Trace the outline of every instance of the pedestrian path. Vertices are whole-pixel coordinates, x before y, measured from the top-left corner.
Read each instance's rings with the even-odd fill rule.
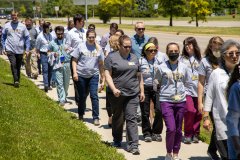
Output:
[[[152,141],[154,142],[148,143],[144,142],[140,125],[139,127],[139,143],[140,155],[133,155],[125,151],[126,143],[123,144],[123,148],[118,150],[118,152],[123,154],[127,160],[163,160],[166,154],[165,139],[165,133],[166,131],[164,127],[162,136],[164,141],[158,142]],[[86,112],[84,118],[85,123],[88,128],[98,133],[102,137],[102,141],[106,143],[111,143],[112,141],[111,128],[108,127],[108,119],[107,112],[105,108],[105,92],[101,92],[103,93],[99,93],[100,115],[100,126],[94,126],[92,120],[91,102],[88,96],[87,101],[87,107]],[[209,159],[207,155],[207,149],[208,145],[204,143],[200,142],[198,144],[194,144],[188,145],[182,143],[180,152],[179,157],[183,160],[207,160]],[[69,88],[68,96],[67,100],[70,101],[64,107],[66,111],[71,112],[77,116],[77,106],[74,100],[74,88],[71,80]],[[57,93],[56,88],[51,89],[53,90],[48,91],[47,95],[55,101],[57,101]],[[31,79],[39,88],[43,90],[43,82],[42,75],[40,75],[37,80]],[[6,59],[7,61],[7,57],[1,55],[0,57]],[[124,132],[123,143],[126,137]],[[25,69],[21,72],[25,74]],[[21,84],[19,88],[21,90]]]

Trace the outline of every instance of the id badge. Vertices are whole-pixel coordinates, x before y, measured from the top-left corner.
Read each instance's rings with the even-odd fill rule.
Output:
[[[62,55],[60,57],[60,62],[63,63],[64,63],[65,59],[65,57],[66,56]]]
[[[179,95],[174,95],[172,98],[173,101],[180,101],[181,100],[181,96]]]
[[[128,65],[131,66],[135,65],[135,62],[128,62]]]
[[[198,80],[198,76],[197,75],[193,75],[192,78],[193,81]]]

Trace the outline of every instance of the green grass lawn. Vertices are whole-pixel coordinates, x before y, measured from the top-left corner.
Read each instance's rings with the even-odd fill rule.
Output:
[[[0,75],[0,149],[0,159],[9,160],[33,160],[40,159],[47,160],[45,159],[69,160],[73,159],[84,160],[120,160],[125,159],[123,155],[116,152],[116,149],[112,148],[102,142],[98,134],[90,130],[81,122],[74,117],[73,114],[65,112],[62,108],[58,106],[56,102],[47,97],[45,93],[36,87],[35,84],[22,75],[20,88],[14,88],[12,85],[12,76],[10,70],[9,64],[0,58],[0,66],[1,70]]]

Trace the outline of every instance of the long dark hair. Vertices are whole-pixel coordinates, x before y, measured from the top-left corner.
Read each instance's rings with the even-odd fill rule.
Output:
[[[187,51],[186,50],[185,46],[188,44],[192,44],[193,46],[194,51],[194,55],[198,61],[201,61],[201,54],[200,49],[196,40],[194,37],[187,37],[183,42],[183,47],[182,54],[187,57],[189,58],[189,55]]]
[[[230,90],[232,85],[239,80],[240,80],[240,63],[236,65],[232,73],[227,86],[226,91],[226,97],[228,101],[228,99],[230,94]]]
[[[206,49],[204,53],[206,57],[212,66],[217,65],[215,66],[219,65],[219,61],[218,58],[217,58],[213,55],[212,48],[213,42],[220,42],[222,44],[224,43],[223,39],[221,37],[217,36],[213,37],[210,39]]]

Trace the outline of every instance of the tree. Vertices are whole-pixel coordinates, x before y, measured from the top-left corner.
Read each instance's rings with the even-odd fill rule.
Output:
[[[169,26],[173,26],[173,17],[176,16],[176,17],[182,15],[184,13],[185,7],[184,9],[186,1],[184,0],[160,0],[160,5],[162,6],[163,10],[163,14],[166,16],[170,16],[170,21]]]
[[[129,11],[131,8],[132,4],[134,0],[100,0],[99,7],[99,11],[106,12],[106,13],[111,15],[111,13],[109,11],[115,12],[115,14],[117,10],[118,11],[119,19],[119,24],[121,24],[121,18],[124,10],[128,9]],[[103,7],[105,8],[102,8]]]
[[[190,0],[188,1],[189,3],[189,9],[190,7],[189,13],[192,19],[190,22],[192,22],[194,18],[192,17],[195,17],[196,25],[197,28],[199,26],[198,21],[201,20],[206,21],[206,15],[209,15],[211,12],[209,8],[209,2],[206,0]]]

